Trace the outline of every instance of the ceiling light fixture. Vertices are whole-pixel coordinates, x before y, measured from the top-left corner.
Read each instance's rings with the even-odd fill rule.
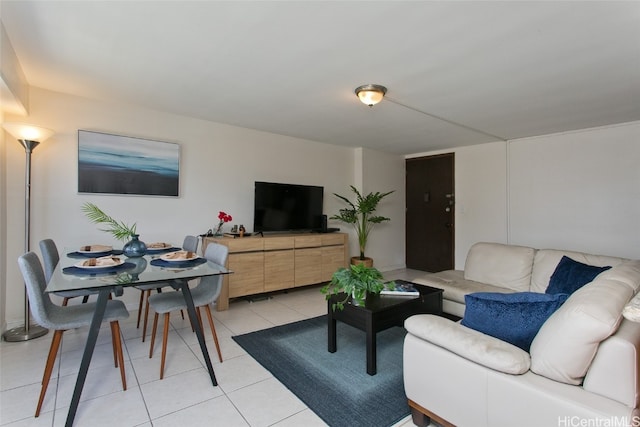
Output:
[[[387,91],[387,88],[381,85],[375,84],[367,84],[358,87],[355,89],[355,93],[358,97],[362,103],[371,107],[376,104],[380,102],[383,98]]]

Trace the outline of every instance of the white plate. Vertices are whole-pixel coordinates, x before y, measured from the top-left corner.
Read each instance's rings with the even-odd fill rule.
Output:
[[[79,253],[86,254],[101,253],[108,252],[113,250],[113,246],[101,245],[85,245],[87,246],[91,246],[91,250],[86,251],[86,250],[79,249],[77,252]]]
[[[75,267],[85,269],[100,269],[116,267],[121,265],[125,262],[123,258],[119,258],[118,257],[119,261],[113,264],[107,265],[102,265],[90,266],[84,265],[82,264],[88,260],[84,260],[79,262],[75,264]]]
[[[153,252],[164,251],[172,248],[173,246],[170,244],[168,243],[164,243],[170,246],[160,248],[156,247],[151,247],[147,246],[147,251],[149,252]],[[161,242],[156,242],[159,243]]]
[[[191,261],[199,258],[199,257],[195,252],[193,257],[188,259],[182,257],[178,258],[172,258],[175,254],[179,252],[183,252],[186,254],[187,251],[174,251],[176,252],[172,252],[165,254],[161,255],[160,257],[163,261],[172,262],[180,262]]]

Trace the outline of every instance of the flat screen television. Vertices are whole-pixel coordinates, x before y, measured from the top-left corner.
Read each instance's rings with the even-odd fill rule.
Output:
[[[317,230],[322,227],[323,201],[324,188],[320,186],[316,186],[276,183],[256,181],[255,186],[254,213],[254,221],[253,228],[254,232],[299,232]]]

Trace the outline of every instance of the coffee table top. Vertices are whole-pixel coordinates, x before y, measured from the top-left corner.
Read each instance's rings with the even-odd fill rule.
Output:
[[[392,295],[368,294],[364,306],[358,306],[350,304],[351,298],[349,298],[349,306],[354,309],[358,309],[376,312],[387,310],[405,304],[414,304],[416,299],[422,299],[429,296],[443,292],[442,289],[410,282],[420,292],[420,296],[404,295]],[[331,300],[340,301],[344,299],[345,295],[342,293],[331,297]]]

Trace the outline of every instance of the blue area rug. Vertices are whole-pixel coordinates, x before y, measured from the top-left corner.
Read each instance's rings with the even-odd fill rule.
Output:
[[[333,427],[386,427],[394,424],[410,413],[403,385],[402,370],[402,347],[406,330],[396,327],[377,333],[377,375],[371,376],[366,373],[366,340],[364,332],[337,321],[337,353],[327,352],[327,316],[320,317],[233,337],[234,340],[328,424]]]

